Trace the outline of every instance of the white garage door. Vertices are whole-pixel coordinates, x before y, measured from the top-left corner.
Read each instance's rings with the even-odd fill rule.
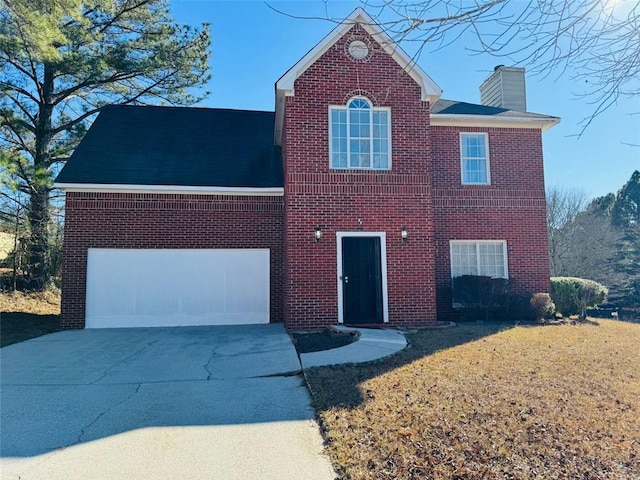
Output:
[[[269,249],[89,249],[87,264],[86,328],[157,326],[251,324],[269,323]]]

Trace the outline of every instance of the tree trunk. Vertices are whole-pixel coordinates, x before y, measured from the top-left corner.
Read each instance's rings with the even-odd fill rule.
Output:
[[[48,231],[50,217],[49,206],[49,198],[50,188],[48,182],[42,184],[37,175],[34,177],[34,183],[30,185],[30,201],[28,214],[29,224],[31,230],[28,254],[28,288],[35,290],[43,290],[49,282],[48,253],[49,248]],[[50,166],[50,149],[52,141],[52,129],[54,78],[53,67],[49,64],[45,63],[40,95],[39,111],[36,126],[34,161],[34,170],[48,170]]]
[[[14,242],[13,268],[12,277],[12,290],[15,292],[17,289],[17,271],[18,259],[20,255],[19,248],[19,240],[20,212],[20,207],[17,207],[15,217]]]
[[[28,215],[30,227],[30,235],[28,259],[29,272],[28,273],[28,288],[40,291],[46,288],[49,281],[48,254],[49,245],[48,236],[48,230],[50,217],[49,206],[49,191],[48,187],[39,187],[32,192]]]

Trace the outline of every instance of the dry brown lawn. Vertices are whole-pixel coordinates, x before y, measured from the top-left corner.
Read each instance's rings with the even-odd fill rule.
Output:
[[[60,292],[48,290],[43,292],[0,292],[0,312],[16,312],[43,315],[60,315]]]
[[[409,336],[410,347],[391,358],[370,364],[311,370],[308,377],[331,458],[342,479],[640,479],[640,325],[599,319],[598,325],[590,324],[509,328],[495,325],[462,325],[452,330],[424,330]]]

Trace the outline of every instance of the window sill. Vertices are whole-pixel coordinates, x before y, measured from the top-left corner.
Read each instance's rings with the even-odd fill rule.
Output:
[[[356,171],[357,172],[390,172],[392,168],[367,168],[363,167],[361,168],[351,167],[329,167],[331,171],[350,172]]]

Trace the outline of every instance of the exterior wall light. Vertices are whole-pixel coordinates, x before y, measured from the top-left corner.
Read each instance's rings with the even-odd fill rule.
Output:
[[[403,242],[407,242],[408,240],[408,231],[406,226],[403,226],[401,232],[401,237]]]
[[[315,227],[314,232],[314,239],[316,243],[320,242],[320,241],[322,238],[323,233],[321,227],[317,226],[319,227]]]

